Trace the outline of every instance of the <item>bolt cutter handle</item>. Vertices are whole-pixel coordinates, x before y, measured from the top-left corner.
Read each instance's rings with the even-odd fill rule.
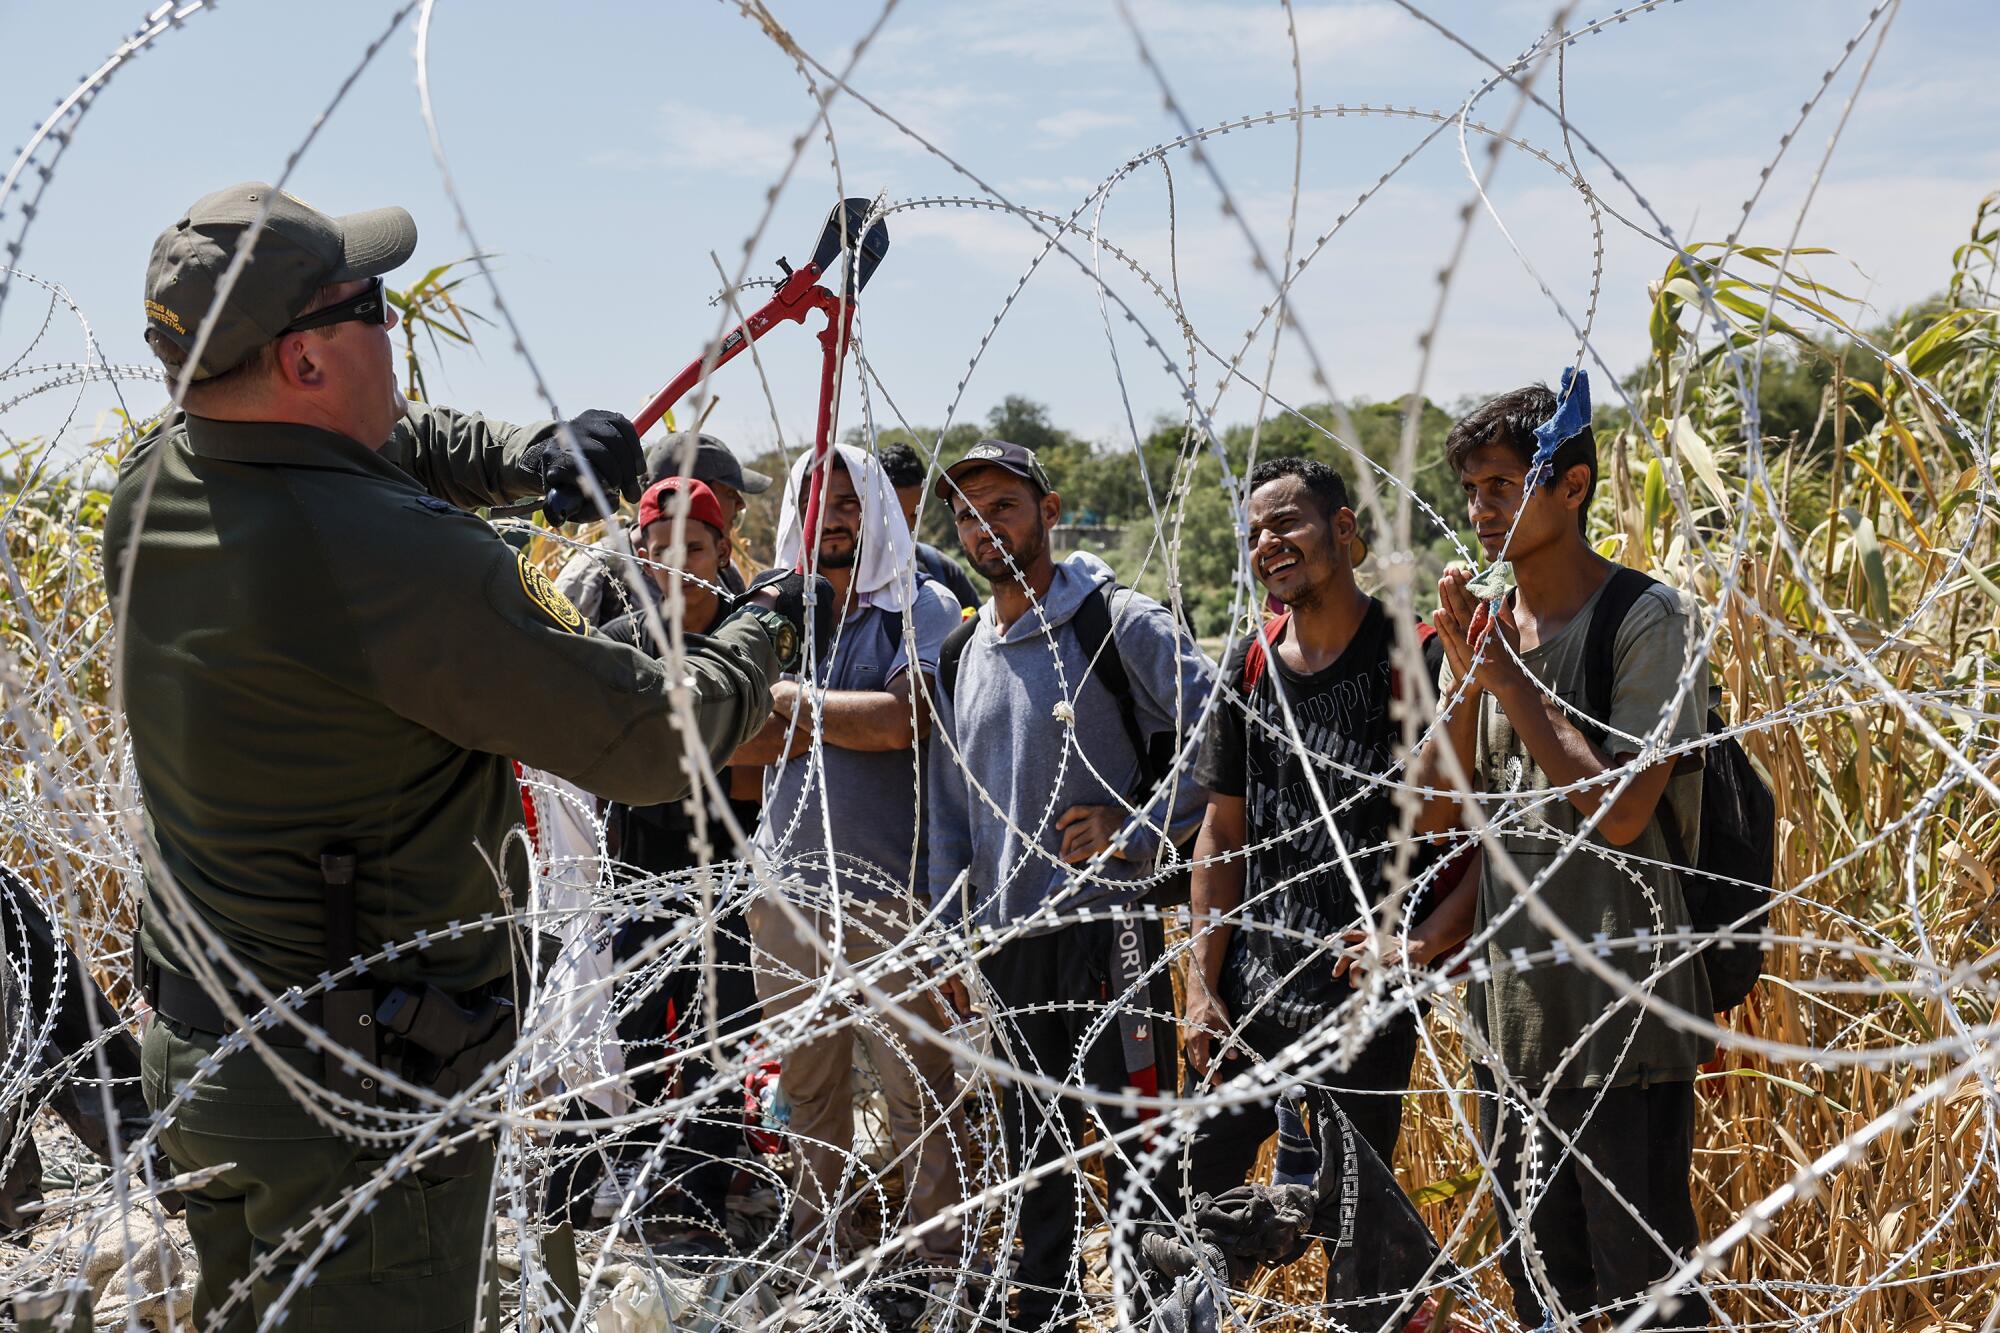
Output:
[[[778,324],[789,321],[803,323],[808,311],[819,310],[827,315],[828,327],[821,337],[826,346],[821,389],[821,438],[816,440],[815,459],[824,456],[837,345],[843,345],[852,322],[855,300],[888,252],[889,232],[883,219],[867,224],[873,202],[863,198],[845,198],[830,211],[809,262],[794,271],[782,258],[778,261],[786,276],[770,300],[723,336],[711,355],[706,350],[687,365],[631,419],[635,430],[642,436],[709,373],[721,367]],[[521,515],[541,509],[550,523],[563,524],[581,517],[585,502],[580,491],[563,488],[550,490],[539,500],[491,509],[494,515]],[[820,283],[845,256],[840,296]],[[814,530],[819,486],[815,485],[808,506],[808,531]]]

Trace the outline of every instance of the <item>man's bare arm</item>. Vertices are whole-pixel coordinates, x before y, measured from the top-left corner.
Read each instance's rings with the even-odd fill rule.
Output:
[[[1606,754],[1582,733],[1568,714],[1526,675],[1517,671],[1494,681],[1495,696],[1523,744],[1554,787],[1570,787],[1566,797],[1583,816],[1595,815],[1613,786],[1622,761]],[[1597,828],[1611,845],[1624,846],[1637,839],[1651,822],[1675,764],[1667,758],[1637,773],[1598,822]]]
[[[913,708],[910,671],[902,674],[884,691],[827,690],[816,703],[825,744],[854,751],[883,752],[909,749],[929,733],[931,720],[927,699],[918,700]],[[797,682],[781,682],[773,688],[773,714],[759,733],[734,754],[733,763],[772,764],[781,758],[799,755],[810,749],[814,703]]]
[[[1472,932],[1482,871],[1483,852],[1475,846],[1461,853],[1469,859],[1458,880],[1429,916],[1410,930],[1410,961],[1416,965],[1426,965],[1464,944]]]
[[[1245,843],[1246,818],[1244,798],[1212,794],[1195,844],[1190,893],[1191,920],[1195,931],[1192,948],[1198,979],[1213,990],[1218,983],[1234,925],[1212,919],[1225,917],[1241,905],[1246,876],[1245,862],[1239,855]]]
[[[1477,775],[1473,767],[1481,697],[1490,668],[1487,662],[1477,661],[1477,649],[1490,619],[1465,590],[1465,572],[1451,569],[1439,581],[1439,605],[1431,620],[1451,673],[1452,686],[1440,688],[1440,706],[1451,705],[1450,715],[1434,728],[1411,764],[1413,782],[1443,793],[1425,798],[1413,830],[1420,835],[1440,833],[1460,826],[1460,797],[1454,794],[1462,781],[1466,790],[1477,790]]]
[[[1444,725],[1434,727],[1411,767],[1415,784],[1441,793],[1424,798],[1413,829],[1419,836],[1440,833],[1461,826],[1460,797],[1454,794],[1462,780],[1470,791],[1479,788],[1472,761],[1476,742],[1479,702],[1477,695],[1468,690],[1461,695]],[[1448,756],[1456,756],[1455,764]]]
[[[1234,925],[1218,921],[1241,905],[1245,882],[1245,864],[1239,855],[1246,841],[1245,799],[1211,793],[1195,845],[1190,894],[1193,963],[1183,1029],[1184,1049],[1190,1070],[1199,1078],[1209,1076],[1213,1050],[1230,1029],[1230,1017],[1219,995],[1221,973]]]

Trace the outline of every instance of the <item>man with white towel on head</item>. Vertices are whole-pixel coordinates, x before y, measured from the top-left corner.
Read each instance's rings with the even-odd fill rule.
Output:
[[[950,1275],[960,1268],[956,1226],[921,1227],[962,1200],[960,1176],[948,1138],[953,1089],[950,1052],[848,986],[826,1003],[828,961],[836,949],[846,967],[867,973],[869,961],[901,947],[918,917],[927,874],[919,808],[938,650],[962,617],[954,595],[918,571],[913,542],[892,484],[873,455],[843,444],[828,451],[821,499],[816,568],[832,587],[832,603],[813,612],[835,618],[828,652],[773,686],[773,717],[733,762],[767,765],[765,806],[752,843],[767,875],[765,893],[749,910],[753,971],[766,1018],[782,1051],[782,1085],[791,1105],[789,1125],[799,1169],[791,1220],[798,1268],[822,1272],[840,1263],[844,1237],[824,1224],[876,1190],[852,1154],[857,1035],[882,1082],[894,1156],[904,1183],[905,1219],[884,1218],[885,1236],[917,1227],[909,1255]],[[798,562],[813,461],[808,453],[792,467],[777,531],[780,567]],[[921,973],[905,963],[871,977],[872,984],[933,1020],[939,1016]],[[806,1028],[821,1034],[795,1046],[785,1016],[805,1004],[818,1004]]]

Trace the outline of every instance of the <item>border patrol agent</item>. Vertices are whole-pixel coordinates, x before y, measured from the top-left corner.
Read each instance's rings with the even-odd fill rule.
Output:
[[[416,225],[401,207],[333,218],[258,183],[207,195],[156,241],[146,279],[147,340],[173,373],[181,374],[236,248],[261,212],[268,217],[194,367],[184,406],[140,441],[124,462],[106,521],[107,577],[119,620],[124,702],[151,847],[138,964],[156,1015],[143,1040],[144,1093],[156,1111],[194,1081],[160,1143],[178,1171],[227,1167],[188,1193],[188,1224],[201,1266],[195,1314],[203,1328],[248,1329],[261,1322],[321,1239],[310,1218],[376,1177],[389,1150],[334,1133],[301,1106],[262,1054],[238,1050],[196,1078],[231,1026],[184,960],[190,933],[153,877],[163,868],[185,906],[266,987],[314,990],[303,1016],[340,1044],[445,1094],[476,1081],[513,1046],[510,931],[480,926],[506,911],[495,871],[525,890],[516,758],[619,802],[654,804],[686,796],[685,744],[724,761],[770,714],[769,684],[797,655],[803,601],[797,580],[762,589],[709,636],[690,636],[681,680],[644,653],[593,634],[551,583],[463,506],[494,505],[581,481],[552,421],[523,428],[400,399],[381,278],[411,256]],[[286,1306],[285,1328],[436,1330],[471,1326],[494,1159],[489,1138],[398,1179],[345,1233]],[[569,425],[603,489],[636,498],[644,458],[629,421],[592,412]],[[328,1058],[282,1021],[265,1035],[293,1071],[364,1104],[393,1105],[363,1069]],[[389,945],[398,955],[321,995],[316,979]],[[693,736],[671,718],[668,693],[682,683],[695,695]]]

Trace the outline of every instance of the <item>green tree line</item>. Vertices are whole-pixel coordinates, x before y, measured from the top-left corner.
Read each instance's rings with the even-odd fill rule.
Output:
[[[1063,499],[1064,523],[1085,529],[1072,542],[1105,558],[1124,580],[1166,601],[1170,567],[1189,618],[1202,636],[1225,635],[1241,555],[1232,495],[1208,437],[1178,421],[1159,419],[1138,447],[1101,442],[1056,423],[1048,406],[1022,395],[1007,395],[979,422],[959,422],[946,429],[896,427],[877,433],[878,444],[909,443],[925,459],[951,460],[982,438],[1002,438],[1035,450]],[[1364,531],[1382,552],[1404,481],[1414,496],[1411,546],[1421,577],[1431,577],[1473,545],[1457,480],[1445,465],[1444,444],[1454,420],[1488,395],[1477,393],[1444,405],[1425,398],[1418,415],[1415,469],[1404,479],[1398,467],[1406,404],[1355,399],[1345,403],[1350,442],[1331,402],[1274,412],[1255,430],[1246,422],[1224,428],[1219,445],[1239,486],[1247,473],[1254,438],[1258,459],[1300,455],[1323,462],[1341,472],[1360,511],[1359,468],[1373,463],[1383,513],[1362,513]],[[1859,437],[1880,422],[1881,360],[1844,335],[1809,336],[1787,327],[1765,342],[1755,386],[1768,467],[1788,477],[1787,511],[1800,532],[1824,523],[1832,497],[1835,456],[1832,402],[1836,389],[1845,402],[1848,428]],[[1600,504],[1593,531],[1615,532],[1616,479],[1621,463],[1636,465],[1635,492],[1643,486],[1644,447],[1608,385],[1597,392],[1596,429],[1600,444]],[[1747,422],[1744,391],[1721,363],[1719,343],[1695,393],[1695,410],[1725,436]],[[1949,308],[1941,297],[1869,332],[1876,345],[1906,343]],[[918,535],[962,560],[951,516],[943,504],[926,500]],[[745,520],[751,549],[776,528],[775,490]],[[1626,376],[1623,388],[1637,401],[1660,375],[1651,360]],[[756,463],[781,472],[784,458],[773,450]],[[1175,536],[1180,549],[1169,563],[1162,541]],[[846,438],[865,447],[867,437],[857,427]]]

